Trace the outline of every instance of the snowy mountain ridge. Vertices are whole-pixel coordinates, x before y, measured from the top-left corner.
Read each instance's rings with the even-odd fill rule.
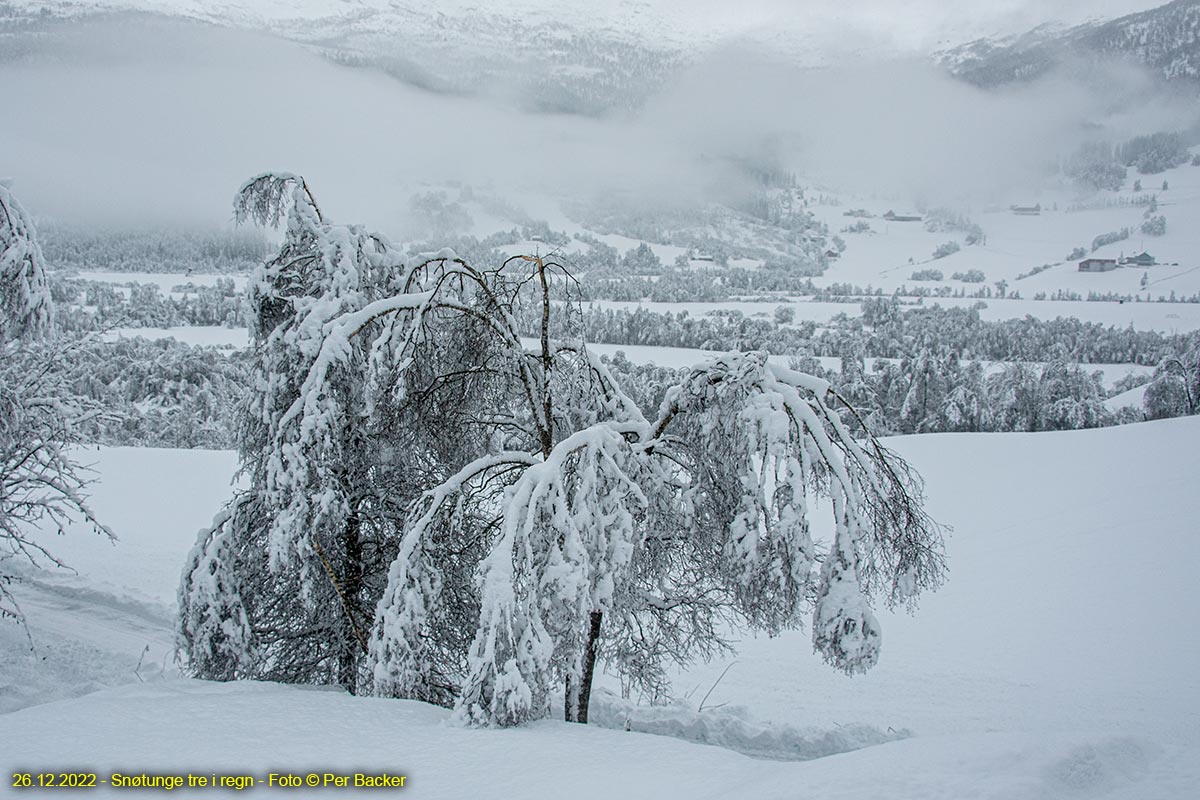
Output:
[[[312,47],[327,58],[342,65],[374,69],[423,90],[456,95],[492,94],[506,97],[528,110],[591,115],[636,106],[682,61],[684,42],[694,33],[680,34],[644,3],[621,0],[620,26],[575,4],[533,4],[496,10],[465,3],[439,4],[436,10],[410,1],[351,0],[335,5],[315,0],[213,3],[202,0],[97,0],[93,2],[0,0],[0,36],[15,36],[18,44],[0,52],[0,61],[20,57],[31,38],[54,38],[80,19],[101,23],[137,14],[152,22],[203,23],[231,29],[263,32]],[[654,39],[641,35],[642,31],[655,31]]]
[[[970,42],[941,53],[949,66],[1049,40],[1063,32],[1098,29],[1135,18],[1156,18],[1173,6],[1196,4],[1185,0],[1111,21],[1115,15],[1143,9],[1147,0],[1093,0],[1085,4],[1067,2],[1052,10],[1030,2],[999,8],[985,4],[948,8],[930,1],[910,3],[902,14],[885,2],[867,2],[848,8],[834,0],[817,0],[798,10],[776,0],[751,0],[735,5],[709,0],[602,0],[585,4],[567,0],[439,0],[433,4],[401,0],[39,0],[0,0],[0,25],[7,18],[72,18],[100,13],[136,11],[274,33],[306,42],[372,39],[394,54],[398,44],[434,43],[497,55],[581,39],[598,39],[691,56],[728,43],[753,50],[764,49],[787,60],[813,66],[848,57],[866,61],[930,51],[938,43]]]
[[[990,87],[1037,78],[1056,68],[1077,60],[1085,66],[1117,57],[1128,58],[1151,69],[1168,81],[1200,82],[1200,0],[1175,0],[1167,5],[1104,22],[1091,22],[1068,28],[1047,24],[1020,35],[999,39],[981,39],[938,53],[937,61],[957,76],[981,87]]]
[[[217,3],[206,0],[11,0],[0,3],[0,18],[7,6],[10,15],[28,14],[70,17],[113,11],[137,11],[181,17],[237,27],[267,29],[286,34],[326,32],[391,34],[447,40],[461,34],[500,39],[518,23],[521,28],[558,30],[561,34],[590,33],[677,45],[703,38],[713,28],[700,17],[670,12],[666,6],[639,0],[612,0],[585,5],[561,0],[514,0],[499,7],[469,0],[450,0],[433,5],[405,0],[342,0],[333,4],[327,0],[233,0]]]
[[[1091,21],[1069,28],[1082,17],[1069,3],[1054,11],[1015,6],[1006,10],[970,8],[899,14],[873,2],[845,10],[830,2],[818,2],[799,13],[772,0],[751,0],[736,7],[707,0],[608,0],[587,4],[561,0],[449,0],[430,5],[409,0],[57,0],[0,0],[0,37],[55,32],[65,22],[137,13],[153,19],[197,22],[232,29],[258,31],[305,44],[338,64],[375,70],[425,91],[465,96],[492,95],[524,110],[594,116],[638,110],[687,70],[710,56],[737,60],[778,59],[805,68],[881,62],[930,52],[933,42],[950,43],[990,35],[936,54],[935,61],[958,77],[983,87],[1033,78],[1080,54],[1089,57],[1125,54],[1161,72],[1169,80],[1200,77],[1200,0],[1184,0],[1110,21]],[[1088,6],[1088,15],[1129,9],[1137,0],[1119,0]],[[19,57],[27,45],[18,39],[16,46],[0,47],[0,61]],[[1038,21],[1044,23],[1025,33],[998,38],[991,32],[1020,30]]]

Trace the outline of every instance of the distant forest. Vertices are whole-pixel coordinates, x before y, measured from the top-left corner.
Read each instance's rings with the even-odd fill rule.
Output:
[[[711,351],[760,350],[789,357],[796,366],[825,379],[858,411],[862,423],[878,434],[954,431],[1030,431],[1084,428],[1196,413],[1194,384],[1200,382],[1200,333],[1171,335],[1084,323],[1074,319],[983,321],[975,309],[904,309],[891,298],[863,302],[863,316],[839,316],[829,326],[747,318],[735,310],[700,318],[645,310],[581,310],[586,339],[597,343],[697,348]],[[111,343],[88,337],[73,350],[71,386],[105,411],[90,421],[89,435],[96,443],[228,449],[235,444],[238,406],[250,378],[248,352],[186,345],[173,340],[122,339]],[[1125,380],[1108,392],[1088,363],[1127,363],[1155,366],[1144,409],[1112,413],[1103,402],[1109,395],[1139,386],[1139,379]],[[607,358],[613,370],[628,374],[638,400],[650,411],[662,388],[677,380],[680,371]],[[841,370],[825,370],[816,357],[840,357]],[[518,319],[527,336],[537,334],[536,319]],[[881,359],[867,370],[864,358]],[[1003,367],[985,371],[988,361]]]

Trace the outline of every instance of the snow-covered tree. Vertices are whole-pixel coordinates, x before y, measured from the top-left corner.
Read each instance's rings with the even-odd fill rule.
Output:
[[[1161,419],[1200,413],[1200,350],[1194,350],[1181,356],[1171,356],[1162,360],[1146,390],[1143,400],[1144,411],[1149,419]]]
[[[509,725],[546,716],[561,691],[567,720],[586,721],[592,680],[597,664],[654,693],[665,687],[665,666],[720,652],[728,624],[776,633],[811,620],[814,647],[836,668],[855,673],[875,664],[880,638],[873,603],[912,604],[921,589],[938,586],[943,568],[939,529],[922,510],[920,478],[873,438],[855,439],[842,417],[844,403],[823,380],[769,363],[764,353],[733,353],[697,367],[665,391],[656,413],[647,414],[582,340],[578,287],[564,266],[539,257],[517,256],[485,269],[467,264],[448,252],[405,258],[381,237],[326,221],[299,177],[265,175],[243,187],[237,208],[267,221],[289,218],[284,246],[254,281],[259,373],[247,414],[242,456],[251,494],[201,536],[181,586],[180,643],[198,672],[220,677],[263,674],[280,663],[276,613],[292,614],[323,595],[311,628],[333,615],[356,634],[369,627],[369,646],[325,672],[345,682],[347,665],[357,669],[359,689],[457,706],[458,717],[475,724]],[[835,535],[831,542],[815,542],[809,532],[811,511],[822,504],[832,513]],[[296,588],[293,608],[274,600],[280,581]]]
[[[1152,215],[1145,219],[1141,226],[1141,233],[1152,236],[1162,236],[1166,234],[1167,222],[1164,215]]]
[[[626,252],[621,260],[621,268],[623,273],[629,275],[654,275],[662,273],[662,262],[650,246],[643,242],[637,248],[633,248]]]
[[[51,332],[53,325],[53,309],[42,252],[33,221],[5,184],[0,184],[0,333],[7,339],[43,337]]]
[[[1039,386],[1039,375],[1036,368],[1029,363],[1007,363],[1000,372],[989,376],[986,383],[989,401],[995,418],[996,429],[1006,431],[1038,431],[1041,419],[1041,398]]]
[[[952,380],[951,388],[942,403],[941,415],[944,425],[944,430],[970,432],[983,430],[989,424],[986,394],[984,386],[984,372],[982,364],[978,362],[972,362],[957,372]]]
[[[914,357],[903,359],[901,369],[908,381],[908,387],[900,412],[901,431],[905,433],[935,432],[946,428],[943,412],[947,399],[947,395],[953,387],[958,370],[957,359],[949,354],[935,354],[931,345],[920,348]]]
[[[1041,409],[1039,428],[1043,430],[1071,430],[1098,427],[1110,416],[1104,402],[1104,395],[1100,372],[1090,374],[1081,366],[1068,359],[1065,353],[1061,353],[1043,367],[1039,388]]]
[[[255,677],[255,643],[242,586],[249,582],[247,555],[253,558],[257,553],[245,553],[245,545],[254,540],[255,512],[253,495],[241,494],[218,514],[210,528],[204,531],[190,553],[178,594],[180,617],[177,624],[181,640],[189,643],[190,669],[212,680],[231,680],[243,677]]]
[[[367,642],[373,598],[368,583],[384,567],[390,520],[371,520],[382,494],[371,473],[374,455],[365,418],[365,387],[354,372],[369,355],[352,339],[355,323],[346,315],[365,312],[358,325],[370,320],[372,302],[398,290],[393,272],[404,259],[387,241],[358,227],[334,225],[325,220],[302,177],[269,173],[246,182],[235,199],[235,217],[275,226],[286,220],[282,249],[254,272],[248,291],[256,360],[251,386],[241,414],[241,469],[250,480],[249,494],[211,530],[202,533],[181,586],[180,646],[197,675],[223,678],[227,671],[212,665],[239,664],[239,674],[305,682],[337,682],[354,689]],[[209,578],[197,574],[219,563],[233,570],[223,585],[241,585],[240,606],[225,596],[208,594]],[[229,561],[229,548],[256,550],[253,560]],[[228,635],[228,625],[241,626],[244,617],[254,638]],[[189,618],[220,618],[220,626],[190,625]],[[237,564],[256,571],[254,581],[238,574]]]

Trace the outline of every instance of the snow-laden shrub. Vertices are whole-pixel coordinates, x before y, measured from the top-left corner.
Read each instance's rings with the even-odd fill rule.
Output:
[[[933,252],[932,259],[941,259],[960,251],[961,247],[956,241],[950,241],[939,245]]]
[[[1127,239],[1131,233],[1127,227],[1120,230],[1097,236],[1093,241],[1091,247],[1091,251],[1094,252],[1104,246],[1118,242]]]
[[[1165,216],[1161,215],[1154,215],[1147,218],[1142,224],[1140,229],[1143,234],[1151,236],[1163,236],[1166,232],[1167,224]]]
[[[914,271],[910,276],[910,280],[917,281],[943,281],[944,275],[941,271],[936,269],[927,268]]]

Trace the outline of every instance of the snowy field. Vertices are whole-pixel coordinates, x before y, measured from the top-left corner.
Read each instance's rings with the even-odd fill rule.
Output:
[[[1038,197],[1004,199],[1002,211],[968,207],[957,209],[983,228],[987,242],[967,247],[960,231],[926,231],[923,222],[889,222],[881,218],[889,209],[903,215],[912,211],[878,200],[832,196],[830,204],[812,208],[833,234],[857,220],[843,215],[847,209],[863,209],[874,216],[866,220],[874,232],[860,234],[842,233],[848,249],[821,278],[813,280],[819,285],[846,282],[891,290],[900,286],[949,286],[970,291],[981,286],[950,280],[953,273],[976,269],[985,273],[987,286],[1002,279],[1026,298],[1038,292],[1074,291],[1086,297],[1088,291],[1138,293],[1144,272],[1150,280],[1142,295],[1168,296],[1172,290],[1184,296],[1200,291],[1200,168],[1187,164],[1156,175],[1139,175],[1131,169],[1121,189],[1083,197],[1066,190],[1040,192]],[[1100,258],[1115,258],[1150,251],[1159,265],[1145,268],[1122,268],[1106,273],[1081,273],[1067,255],[1077,247],[1090,251],[1093,238],[1128,227],[1132,232],[1128,239],[1104,246],[1089,255]],[[1156,196],[1158,212],[1167,218],[1166,235],[1150,237],[1139,232],[1147,206],[1133,203]],[[943,281],[913,282],[911,273],[922,268],[934,268],[944,273]],[[958,241],[961,251],[933,261],[933,250],[947,241]],[[1010,204],[1042,207],[1037,216],[1015,215],[1006,209]],[[1022,280],[1018,276],[1046,263],[1057,266]],[[1134,182],[1140,180],[1142,188],[1135,191]],[[1160,189],[1165,179],[1169,189]]]
[[[1200,609],[1193,573],[1200,547],[1187,506],[1200,458],[1186,443],[1200,438],[1200,418],[1187,418],[1098,430],[1043,434],[949,434],[893,439],[892,444],[919,468],[928,482],[929,510],[955,530],[947,542],[951,581],[913,616],[883,612],[884,649],[878,666],[866,675],[848,679],[818,662],[804,633],[743,641],[737,654],[677,675],[676,736],[709,741],[702,728],[742,719],[761,731],[786,726],[833,733],[855,724],[912,733],[911,738],[801,763],[758,760],[724,749],[639,732],[655,712],[630,708],[631,732],[547,721],[516,731],[465,730],[448,724],[446,711],[414,703],[349,697],[335,692],[254,683],[221,685],[177,679],[167,652],[171,638],[169,608],[185,552],[230,491],[233,454],[141,449],[100,449],[94,506],[122,540],[115,548],[78,529],[52,543],[79,575],[44,575],[16,587],[29,615],[36,647],[33,654],[13,626],[0,627],[0,696],[7,710],[0,725],[22,735],[6,741],[0,763],[5,771],[67,767],[132,772],[200,771],[265,776],[268,771],[399,771],[410,775],[408,795],[433,798],[501,797],[772,798],[1187,798],[1200,783],[1200,641],[1189,630]],[[709,688],[708,711],[695,712]],[[119,795],[99,788],[91,796]]]
[[[243,327],[235,328],[220,326],[180,326],[172,328],[117,328],[103,334],[102,338],[108,341],[124,338],[143,338],[151,340],[162,338],[174,339],[184,344],[228,348],[242,348],[250,346],[250,338],[248,329]]]

